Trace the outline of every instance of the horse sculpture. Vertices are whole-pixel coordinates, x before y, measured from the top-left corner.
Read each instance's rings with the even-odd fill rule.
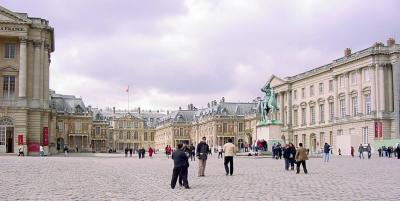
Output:
[[[268,83],[266,86],[261,89],[261,91],[265,93],[264,99],[259,102],[258,106],[258,110],[260,114],[260,122],[266,123],[266,122],[268,119],[268,115],[273,113],[276,112],[277,106],[275,95],[273,88],[272,89]],[[272,120],[272,119],[273,118],[269,119]]]

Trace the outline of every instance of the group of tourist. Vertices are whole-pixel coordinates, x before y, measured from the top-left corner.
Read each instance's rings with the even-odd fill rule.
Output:
[[[275,144],[275,142],[272,147],[272,158],[275,159],[282,159],[282,153],[283,153],[285,148],[282,148],[282,146],[279,142],[276,146]]]
[[[140,149],[136,150],[127,147],[124,149],[125,157],[128,157],[128,152],[129,154],[129,156],[132,157],[132,154],[135,152],[139,153],[138,154],[139,159],[144,159],[145,157],[146,150],[142,146]],[[152,147],[149,147],[148,150],[148,154],[149,158],[152,158],[154,151]]]
[[[390,147],[383,146],[379,148],[378,149],[379,157],[386,157],[391,158],[393,152],[395,155],[395,156],[399,157],[399,152],[398,154],[400,147],[399,149],[400,145],[400,143],[394,150],[393,146],[388,146]]]
[[[178,144],[176,150],[172,154],[172,158],[174,161],[174,165],[171,182],[171,188],[174,189],[178,180],[179,186],[183,186],[187,189],[191,189],[190,188],[187,177],[188,173],[189,159],[194,152],[199,161],[198,174],[199,177],[205,177],[205,171],[207,159],[210,152],[210,148],[206,142],[206,137],[203,137],[201,141],[197,146],[195,150],[193,144],[189,145]],[[224,151],[224,166],[227,177],[229,175],[233,176],[233,157],[235,154],[235,146],[232,142],[232,139],[228,139],[228,143],[227,143],[220,149]]]

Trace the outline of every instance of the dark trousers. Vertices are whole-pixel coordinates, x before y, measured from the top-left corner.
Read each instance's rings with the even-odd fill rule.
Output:
[[[188,167],[183,167],[182,170],[182,174],[184,174],[187,181],[188,175]],[[178,182],[182,187],[183,183],[183,179],[180,175],[178,178]]]
[[[233,173],[233,156],[225,156],[224,161],[225,171],[226,169],[226,174],[228,174],[228,172],[231,176]],[[228,167],[228,163],[230,164],[229,169]]]
[[[182,180],[183,186],[187,187],[189,186],[187,178],[187,168],[186,166],[182,166],[180,167],[175,167],[173,168],[173,172],[171,182],[171,188],[175,188],[176,183],[178,179],[178,177]]]
[[[222,153],[223,152],[219,152],[218,154],[218,158],[221,158],[219,157],[223,158]]]
[[[368,152],[368,159],[372,158],[371,157],[371,152]]]
[[[294,159],[285,158],[285,170],[289,170],[289,164],[291,168],[293,171],[294,169]]]
[[[195,162],[195,153],[193,152],[194,153],[190,153],[190,157],[191,161],[194,160]]]
[[[304,166],[303,167],[303,170],[305,174],[307,174],[306,163],[306,161],[297,161],[297,173],[301,172],[300,171],[300,165]]]

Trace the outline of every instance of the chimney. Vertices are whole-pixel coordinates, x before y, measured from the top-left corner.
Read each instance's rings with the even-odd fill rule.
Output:
[[[393,38],[389,38],[387,41],[387,46],[390,47],[395,45],[395,39]]]
[[[207,107],[210,108],[210,103],[207,103]]]
[[[167,115],[169,115],[169,110],[167,110]]]
[[[113,107],[113,114],[115,114],[115,107]]]
[[[138,107],[138,113],[141,114],[141,109],[142,108]]]
[[[349,57],[351,54],[351,49],[350,48],[346,48],[344,51],[344,55],[345,57]]]
[[[222,101],[223,104],[225,102],[225,98],[223,96],[221,101]]]

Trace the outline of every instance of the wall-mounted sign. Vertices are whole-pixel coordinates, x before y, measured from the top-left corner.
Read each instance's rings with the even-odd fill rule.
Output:
[[[43,127],[42,134],[42,145],[44,146],[48,146],[48,127]]]
[[[23,145],[23,136],[24,135],[20,134],[18,136],[18,145]]]
[[[22,27],[14,27],[4,26],[0,26],[0,31],[9,31],[22,32],[26,32],[26,29]]]

